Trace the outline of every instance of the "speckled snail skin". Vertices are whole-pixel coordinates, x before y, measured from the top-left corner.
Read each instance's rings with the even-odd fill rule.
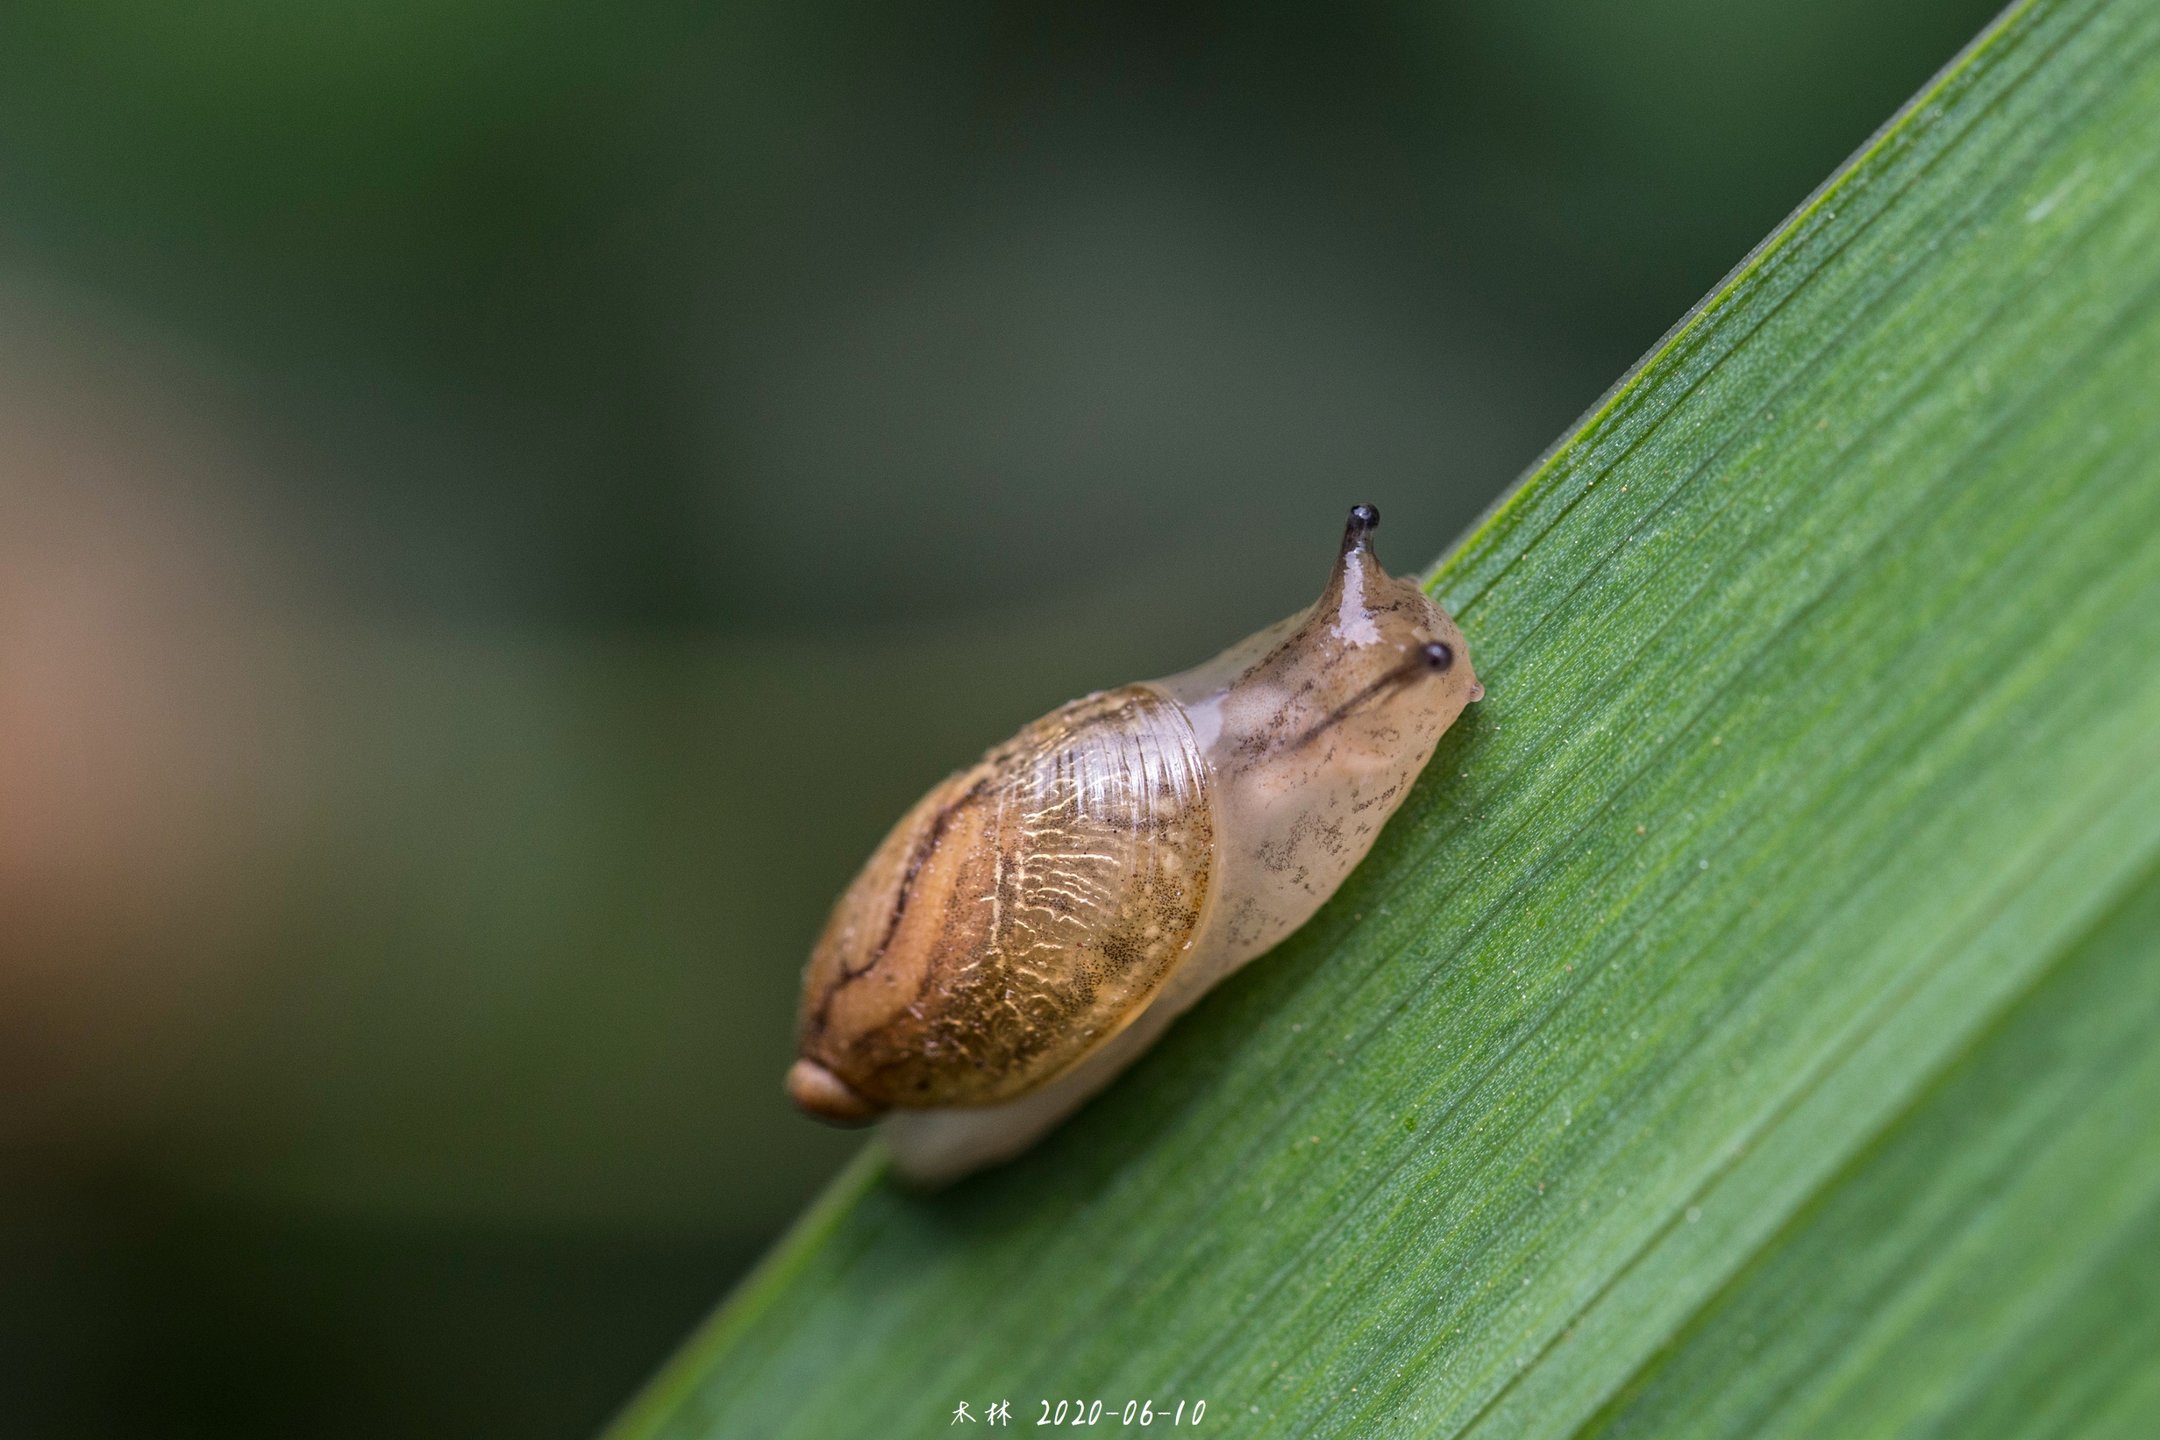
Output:
[[[934,1186],[1017,1154],[1109,1082],[1208,989],[1303,925],[1363,857],[1462,708],[1482,697],[1458,626],[1411,581],[1387,576],[1371,551],[1377,511],[1353,508],[1332,575],[1317,603],[1186,673],[1089,695],[1048,714],[932,790],[888,835],[835,906],[806,968],[790,1097],[809,1114],[842,1125],[886,1117],[886,1138],[902,1178]]]

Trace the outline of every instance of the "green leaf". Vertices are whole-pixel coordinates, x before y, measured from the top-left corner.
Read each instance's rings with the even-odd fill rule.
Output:
[[[933,1197],[899,1191],[869,1151],[617,1424],[619,1438],[945,1434],[954,1408],[1009,1400],[1018,1426],[1062,1400],[1152,1403],[1207,1402],[1205,1429],[1241,1435],[2151,1433],[2160,1408],[2160,539],[2160,4],[2022,4],[1984,35],[1670,335],[1439,568],[1433,590],[1462,618],[1490,697],[1456,728],[1370,860],[1308,929],[1213,997],[1114,1089],[1022,1162]]]

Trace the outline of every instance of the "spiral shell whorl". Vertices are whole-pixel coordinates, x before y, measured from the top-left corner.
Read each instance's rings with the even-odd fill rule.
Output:
[[[1199,929],[1212,890],[1214,835],[1208,771],[1183,710],[1149,687],[1134,685],[1086,697],[1049,714],[936,788],[892,831],[836,907],[808,967],[797,1086],[859,1096],[864,1116],[878,1109],[986,1105],[1019,1095],[1079,1060],[1140,1013]]]

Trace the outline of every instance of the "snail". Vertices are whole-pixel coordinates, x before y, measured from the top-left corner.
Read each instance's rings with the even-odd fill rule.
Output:
[[[1304,924],[1363,857],[1462,708],[1483,697],[1457,624],[1412,581],[1387,575],[1373,554],[1374,507],[1353,507],[1330,578],[1317,603],[1182,674],[1094,693],[1051,712],[931,790],[886,837],[835,905],[806,966],[789,1096],[811,1116],[846,1126],[885,1118],[886,1140],[901,1178],[933,1186],[1018,1154],[1109,1082],[1206,991]]]

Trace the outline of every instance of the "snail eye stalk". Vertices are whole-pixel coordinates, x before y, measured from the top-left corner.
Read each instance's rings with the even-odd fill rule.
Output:
[[[1375,507],[1368,504],[1360,504],[1352,507],[1346,523],[1341,547],[1344,554],[1353,553],[1367,548],[1372,534],[1379,524],[1379,513]]]

